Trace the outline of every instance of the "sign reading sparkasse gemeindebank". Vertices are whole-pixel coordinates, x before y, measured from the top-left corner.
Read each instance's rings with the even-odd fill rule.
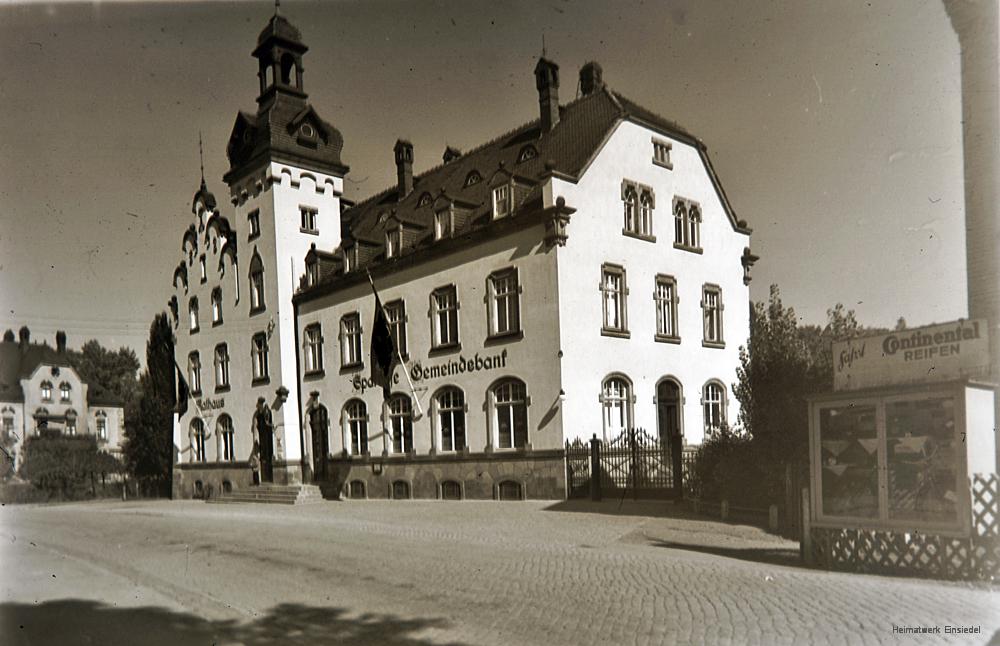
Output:
[[[832,346],[834,374],[834,390],[851,390],[905,383],[942,381],[961,378],[987,376],[989,369],[989,338],[986,319],[973,319],[953,322],[834,342]]]

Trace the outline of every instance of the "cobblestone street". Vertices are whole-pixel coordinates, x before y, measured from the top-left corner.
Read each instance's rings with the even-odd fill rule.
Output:
[[[1000,627],[1000,595],[988,585],[830,573],[794,566],[797,546],[752,528],[681,517],[648,516],[663,508],[651,503],[619,503],[348,502],[286,507],[158,501],[2,508],[3,538],[2,628],[8,644],[100,643],[195,644],[342,643],[592,644],[729,643],[771,644],[990,643]],[[977,635],[894,635],[894,626],[980,626]]]

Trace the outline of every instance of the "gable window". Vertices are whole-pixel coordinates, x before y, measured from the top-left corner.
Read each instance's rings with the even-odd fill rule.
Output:
[[[321,372],[323,369],[323,338],[320,324],[316,323],[305,328],[305,370],[307,374]]]
[[[192,394],[197,395],[201,394],[201,366],[199,352],[193,352],[189,354],[188,366],[189,384]]]
[[[41,392],[41,397],[43,401],[52,401],[52,386],[51,382],[44,381],[40,384]]]
[[[199,329],[199,306],[197,297],[192,297],[189,302],[189,320],[190,332],[197,332]]]
[[[634,183],[626,179],[622,184],[623,216],[624,214],[623,234],[641,238],[651,241],[655,241],[652,232],[652,219],[655,202],[652,188]]]
[[[360,315],[355,312],[344,316],[341,320],[340,327],[342,358],[342,368],[348,368],[362,365],[362,330],[361,326]]]
[[[628,336],[626,299],[627,295],[625,268],[615,265],[604,264],[602,268],[602,277],[601,286],[603,305],[603,321],[602,334],[614,336]]]
[[[454,346],[459,344],[458,325],[458,304],[456,288],[452,285],[440,288],[434,291],[431,296],[432,318],[433,333],[432,338],[432,347],[437,348]]]
[[[502,449],[515,448],[524,448],[528,442],[528,433],[527,410],[528,401],[524,382],[511,378],[502,381],[493,387],[490,393],[490,399],[493,410],[493,421],[496,431],[497,447]]]
[[[439,240],[453,235],[453,221],[450,209],[435,213],[435,240]]]
[[[402,236],[402,226],[386,231],[386,258],[392,258],[398,256],[401,250]]]
[[[230,386],[230,361],[227,344],[223,343],[216,346],[214,355],[216,382],[216,389],[226,388]]]
[[[363,401],[355,399],[345,403],[344,414],[344,421],[350,444],[350,451],[352,455],[360,455],[369,453],[368,440],[368,417],[366,405]]]
[[[250,264],[250,285],[251,307],[251,313],[259,312],[265,308],[264,289],[264,273],[263,264],[259,255],[255,252]]]
[[[703,345],[711,347],[724,347],[723,328],[723,307],[721,293],[721,288],[715,285],[704,285],[702,303],[704,328]]]
[[[623,195],[624,213],[624,228],[626,232],[633,232],[637,229],[636,224],[637,194],[634,186],[625,186]]]
[[[515,267],[493,273],[488,279],[489,331],[489,336],[501,336],[520,332],[518,275]]]
[[[701,213],[699,204],[675,196],[673,208],[675,220],[675,236],[674,247],[682,249],[701,253],[700,236]]]
[[[400,356],[407,357],[407,347],[406,322],[405,304],[403,300],[396,300],[384,305],[384,310],[387,318],[391,336]]]
[[[653,151],[653,163],[672,171],[673,167],[670,156],[672,148],[672,143],[654,138],[652,139]]]
[[[200,280],[204,284],[207,280],[207,274],[206,257],[203,253],[199,259]]]
[[[393,453],[413,452],[412,415],[411,401],[407,395],[397,394],[388,400],[388,410],[389,428],[392,439],[392,449]]]
[[[191,424],[191,449],[192,461],[197,462],[204,462],[206,458],[205,447],[205,431],[204,424],[200,418],[194,418]]]
[[[106,413],[103,411],[98,411],[95,418],[96,435],[99,441],[108,441],[107,418]]]
[[[493,189],[493,210],[494,218],[500,218],[509,215],[512,209],[511,200],[511,186],[508,184],[504,184]]]
[[[306,280],[307,286],[313,286],[319,283],[320,271],[319,261],[313,260],[306,264]]]
[[[252,374],[254,382],[269,379],[268,343],[266,333],[258,333],[253,336],[252,341],[251,355],[252,363]]]
[[[259,209],[255,209],[249,212],[248,217],[249,228],[250,230],[248,239],[252,240],[260,236]]]
[[[603,384],[600,399],[602,403],[604,437],[605,441],[619,437],[622,432],[632,426],[632,407],[633,401],[631,383],[624,376],[614,376],[606,379]]]
[[[212,291],[211,298],[211,306],[212,322],[214,326],[222,323],[222,293],[221,288],[217,287]]]
[[[721,430],[726,421],[725,416],[725,406],[726,390],[724,385],[717,381],[711,381],[706,383],[703,389],[702,398],[704,414],[704,427],[705,435],[708,436]]]
[[[69,402],[71,397],[71,388],[69,384],[65,382],[60,384],[60,396],[61,402]]]
[[[434,400],[436,411],[436,419],[440,435],[440,451],[459,451],[466,447],[465,420],[465,404],[463,392],[456,387],[448,387],[438,393]]]
[[[217,426],[217,431],[221,446],[221,456],[224,461],[235,461],[234,432],[233,422],[229,415],[225,414],[220,416]]]
[[[305,233],[318,234],[317,221],[318,210],[315,208],[304,206],[300,206],[300,230]]]
[[[654,293],[654,301],[656,313],[656,328],[655,339],[658,341],[679,342],[678,319],[678,300],[676,280],[672,276],[657,275]]]

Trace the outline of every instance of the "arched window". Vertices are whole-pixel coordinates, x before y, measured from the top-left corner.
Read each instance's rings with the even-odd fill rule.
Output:
[[[194,418],[191,423],[190,433],[191,453],[191,457],[192,461],[199,462],[205,461],[205,431],[204,424],[200,418]]]
[[[65,426],[67,434],[72,436],[77,434],[77,412],[73,409],[68,409],[65,414],[66,425]]]
[[[293,72],[295,69],[294,59],[290,54],[286,53],[281,58],[280,62],[281,78],[281,82],[286,85],[291,85],[293,82]]]
[[[464,183],[464,187],[468,187],[478,183],[482,181],[482,176],[476,170],[472,170],[467,176]]]
[[[403,394],[396,394],[388,400],[388,418],[394,453],[412,452],[413,448],[412,421],[412,410],[410,398]]]
[[[639,208],[638,233],[645,236],[652,236],[652,215],[654,203],[652,194],[644,190],[640,197],[639,203],[640,209]]]
[[[228,414],[224,414],[219,417],[217,424],[217,433],[220,444],[220,456],[223,461],[235,461],[234,432],[233,423],[231,418]]]
[[[107,416],[106,412],[102,410],[98,410],[95,415],[95,431],[99,442],[103,442],[108,440],[108,433]]]
[[[41,399],[44,401],[52,401],[52,383],[48,381],[44,381],[40,384],[41,394]]]
[[[625,430],[632,426],[632,386],[628,379],[620,375],[616,375],[606,378],[602,385],[601,399],[603,411],[604,440],[610,440],[616,438]]]
[[[501,381],[491,388],[489,397],[492,410],[492,416],[497,447],[502,449],[509,448],[524,448],[528,442],[528,432],[527,409],[528,401],[525,383],[515,378],[509,378]]]
[[[255,250],[250,263],[249,275],[250,281],[251,313],[265,309],[264,288],[264,270],[262,261],[259,255]]]
[[[696,205],[691,205],[688,212],[689,226],[689,246],[696,248],[700,248],[700,231],[701,215],[700,208]]]
[[[222,291],[220,287],[217,287],[213,289],[211,296],[211,307],[212,321],[213,325],[221,324],[223,319],[222,300]]]
[[[189,384],[192,394],[201,394],[201,366],[199,353],[196,351],[189,354],[188,367]]]
[[[704,428],[706,436],[718,432],[726,422],[726,388],[721,382],[713,380],[706,383],[703,389],[703,394],[702,398],[704,414]]]
[[[634,188],[630,186],[625,189],[623,198],[624,210],[624,229],[629,232],[634,232],[637,230],[636,223],[637,222],[636,215],[637,196]]]
[[[459,482],[452,480],[447,480],[442,482],[441,483],[441,498],[444,500],[462,500],[462,488]]]
[[[686,244],[686,232],[687,208],[685,203],[681,200],[677,200],[674,204],[675,230],[675,244],[680,245]]]
[[[517,162],[521,163],[528,160],[536,158],[538,156],[538,152],[536,148],[530,144],[526,144],[520,151],[518,155]]]
[[[230,359],[227,344],[223,343],[216,346],[215,352],[216,389],[226,388],[230,386]]]
[[[410,483],[403,480],[397,480],[392,483],[392,499],[396,500],[401,499],[409,499],[411,496]]]
[[[71,388],[70,384],[66,382],[62,382],[60,385],[60,396],[61,402],[65,403],[70,401],[71,397]]]
[[[189,301],[189,328],[191,332],[197,332],[199,329],[199,306],[197,297],[192,297]]]
[[[439,433],[441,451],[461,451],[466,445],[465,418],[465,403],[463,391],[456,387],[445,387],[434,398],[435,416]]]
[[[360,400],[355,399],[349,401],[345,404],[343,417],[346,434],[349,439],[350,453],[354,455],[361,455],[369,452],[368,441],[368,417],[366,403]]]
[[[361,480],[354,480],[349,483],[348,496],[352,499],[366,499],[366,491],[365,482]]]

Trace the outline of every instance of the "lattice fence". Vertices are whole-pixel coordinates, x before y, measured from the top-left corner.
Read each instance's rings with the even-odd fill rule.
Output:
[[[975,474],[971,481],[972,511],[972,537],[956,538],[918,532],[854,529],[813,528],[811,532],[813,556],[817,563],[830,569],[902,575],[906,574],[954,579],[969,579],[1000,580],[1000,477],[996,474]]]

